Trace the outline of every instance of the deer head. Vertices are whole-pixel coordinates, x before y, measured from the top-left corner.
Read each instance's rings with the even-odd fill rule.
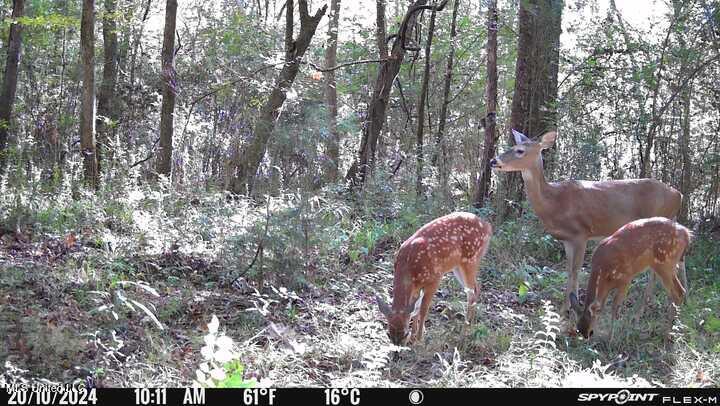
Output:
[[[549,132],[544,134],[539,142],[533,141],[521,133],[513,129],[512,131],[515,139],[515,145],[511,149],[491,160],[490,165],[493,169],[501,171],[521,171],[535,165],[541,157],[542,150],[549,148],[554,144],[557,134],[556,132]]]
[[[577,324],[577,330],[584,338],[588,339],[593,335],[594,326],[600,311],[600,304],[593,300],[583,311],[583,309],[578,300],[577,296],[574,292],[571,293],[569,298],[571,307],[574,311],[578,319]]]
[[[386,318],[388,322],[388,336],[392,343],[399,346],[406,345],[410,337],[410,320],[419,312],[421,303],[425,292],[421,291],[417,300],[411,302],[405,306],[395,306],[391,308],[379,295],[376,295],[376,300],[381,312]]]

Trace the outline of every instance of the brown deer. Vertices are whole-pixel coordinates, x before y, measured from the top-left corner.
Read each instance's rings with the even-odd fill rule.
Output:
[[[487,251],[492,232],[491,224],[470,213],[455,212],[436,219],[423,226],[402,244],[395,258],[392,308],[385,303],[380,296],[376,297],[380,310],[388,320],[388,335],[393,344],[401,345],[422,340],[424,323],[433,297],[444,275],[452,270],[465,291],[467,298],[467,307],[466,320],[472,324],[475,313],[474,305],[479,292],[476,274],[480,261]],[[410,328],[410,319],[414,317],[411,335]]]
[[[531,140],[521,133],[513,130],[516,145],[490,162],[492,168],[499,171],[521,171],[528,200],[548,233],[563,243],[568,261],[568,281],[561,313],[569,314],[569,297],[572,292],[577,296],[578,286],[577,273],[583,262],[588,240],[605,238],[627,223],[637,219],[659,216],[674,219],[680,210],[682,195],[676,190],[654,179],[641,179],[594,181],[572,180],[548,183],[544,178],[541,152],[554,144],[557,132],[544,133],[539,142]],[[686,287],[684,264],[680,263],[683,281]],[[646,295],[650,294],[654,281],[650,281]]]
[[[682,302],[685,294],[685,289],[678,279],[676,268],[683,257],[692,237],[691,231],[674,221],[661,217],[635,220],[625,225],[598,245],[593,255],[591,264],[592,269],[586,292],[584,311],[580,306],[575,292],[570,294],[571,305],[579,317],[576,330],[587,339],[593,334],[593,327],[604,306],[607,296],[611,290],[617,289],[613,302],[613,312],[610,335],[612,341],[614,323],[619,315],[619,309],[625,298],[630,282],[639,274],[649,268],[657,275],[674,303],[679,306]]]

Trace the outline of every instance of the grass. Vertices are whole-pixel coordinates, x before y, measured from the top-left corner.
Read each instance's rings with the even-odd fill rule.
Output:
[[[561,245],[544,235],[532,213],[498,227],[479,275],[483,289],[474,326],[464,325],[465,298],[455,280],[447,276],[433,302],[423,342],[408,350],[391,346],[373,296],[379,292],[387,295],[392,284],[392,261],[396,247],[420,225],[441,212],[383,200],[377,211],[372,201],[355,208],[331,192],[316,196],[284,195],[256,205],[247,201],[229,200],[221,193],[188,194],[159,190],[130,189],[120,198],[58,196],[51,200],[0,196],[0,215],[20,233],[0,236],[0,331],[4,341],[0,348],[0,358],[6,362],[0,383],[44,378],[59,382],[80,381],[90,375],[99,384],[109,386],[175,386],[192,384],[204,359],[200,352],[212,314],[218,315],[221,331],[234,340],[238,360],[228,381],[279,386],[603,386],[717,386],[720,378],[720,287],[718,242],[699,236],[687,261],[692,289],[668,335],[665,292],[657,288],[654,302],[639,324],[629,320],[645,283],[640,277],[633,284],[612,344],[606,341],[610,310],[602,317],[594,340],[586,341],[568,334],[557,313],[566,279]],[[581,287],[588,274],[582,271]]]

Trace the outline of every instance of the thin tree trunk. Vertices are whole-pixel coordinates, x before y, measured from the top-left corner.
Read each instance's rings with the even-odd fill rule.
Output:
[[[241,153],[237,153],[232,159],[230,166],[232,172],[229,177],[228,189],[239,194],[244,193],[248,195],[252,193],[256,174],[264,155],[281,108],[299,70],[299,64],[307,49],[315,33],[319,22],[327,11],[327,4],[318,10],[314,16],[309,15],[307,0],[298,0],[299,6],[301,26],[300,32],[296,40],[291,43],[291,47],[287,50],[287,61],[284,65],[279,75],[274,88],[262,108],[254,130]]]
[[[98,94],[98,108],[97,127],[98,131],[97,148],[98,172],[100,173],[102,169],[103,161],[109,158],[109,145],[112,127],[108,121],[117,119],[117,113],[113,106],[115,95],[115,86],[117,78],[118,44],[116,16],[116,0],[105,0],[105,12],[103,16],[103,44],[104,52],[103,75],[102,82]]]
[[[427,38],[425,48],[425,60],[424,71],[421,89],[418,99],[417,128],[416,133],[416,193],[418,198],[422,197],[424,191],[423,182],[424,152],[423,153],[424,143],[424,128],[425,106],[427,95],[429,82],[431,59],[431,49],[434,32],[436,13],[434,8],[431,13]]]
[[[448,55],[444,81],[443,96],[443,100],[438,120],[438,131],[436,137],[436,144],[440,154],[438,175],[442,195],[447,202],[451,198],[448,184],[450,168],[451,168],[451,159],[448,150],[447,140],[445,132],[447,117],[447,113],[449,105],[450,91],[452,81],[456,34],[456,23],[459,4],[461,0],[454,0],[451,23],[450,42],[450,47]]]
[[[378,47],[379,55],[380,59],[387,58],[388,54],[387,38],[386,29],[386,0],[376,0],[376,42]]]
[[[290,62],[293,56],[293,50],[294,46],[293,42],[294,32],[294,4],[293,0],[286,0],[285,7],[286,16],[285,33],[285,49],[286,55],[285,59],[286,63]]]
[[[681,179],[680,190],[683,196],[681,209],[678,220],[683,223],[688,224],[692,189],[692,164],[690,156],[691,116],[691,97],[692,91],[690,83],[683,91],[682,99],[683,103],[683,111],[682,116],[683,118],[680,144],[682,160]]]
[[[162,71],[161,75],[162,87],[162,99],[159,148],[157,154],[156,172],[160,175],[171,176],[172,168],[173,136],[173,125],[176,90],[176,73],[174,68],[175,36],[177,5],[177,0],[167,0],[166,5],[165,22],[162,55]]]
[[[338,112],[336,83],[334,71],[329,71],[325,73],[325,97],[328,114],[328,138],[326,142],[327,150],[327,154],[330,161],[326,177],[328,181],[333,182],[337,180],[340,163],[340,139],[337,127],[337,116]],[[330,11],[330,22],[328,30],[328,41],[326,46],[325,61],[325,67],[328,68],[334,67],[337,63],[337,53],[340,0],[332,0]]]
[[[12,111],[16,93],[19,61],[23,26],[17,22],[10,25],[8,41],[6,51],[7,53],[5,71],[2,87],[2,96],[0,99],[0,178],[5,168],[7,157],[6,149],[7,150],[9,130],[11,127],[11,121]],[[14,20],[24,15],[24,0],[13,0],[13,6],[12,17]]]
[[[403,38],[396,37],[393,43],[392,50],[388,58],[381,62],[378,71],[373,90],[372,98],[368,106],[368,113],[363,128],[363,132],[357,160],[353,164],[345,177],[354,185],[363,185],[367,175],[374,162],[378,139],[386,120],[386,111],[392,86],[402,64],[406,50],[402,46]],[[417,10],[426,4],[428,0],[417,0],[409,6],[399,32],[399,37],[404,37],[403,29],[407,26],[406,32],[412,31],[416,21]]]
[[[495,144],[497,139],[496,130],[496,119],[498,82],[497,61],[497,31],[498,25],[497,0],[489,0],[488,5],[487,23],[488,37],[486,48],[487,55],[486,68],[487,72],[486,95],[486,115],[483,121],[484,125],[484,142],[481,171],[477,181],[477,186],[475,190],[474,205],[477,209],[483,207],[485,200],[488,196],[490,188],[491,171],[490,162],[495,153]]]
[[[130,72],[129,76],[130,80],[130,84],[134,87],[135,83],[135,74],[137,54],[138,54],[140,45],[141,43],[146,21],[148,17],[152,1],[153,0],[147,0],[145,6],[140,24],[140,28],[138,33],[134,40],[133,49],[130,64]]]
[[[95,104],[94,50],[94,0],[83,0],[83,5],[81,21],[81,38],[82,72],[83,80],[80,119],[80,127],[81,149],[83,155],[85,183],[90,188],[97,189],[99,185],[95,133]]]

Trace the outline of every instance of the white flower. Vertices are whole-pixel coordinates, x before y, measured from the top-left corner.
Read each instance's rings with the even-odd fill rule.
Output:
[[[219,322],[218,318],[214,315],[213,314],[211,321],[208,325],[208,329],[210,334],[215,334],[218,330],[219,326]]]
[[[221,368],[215,368],[210,373],[212,378],[218,381],[223,381],[226,377],[225,371]]]
[[[223,335],[217,339],[216,344],[217,345],[219,349],[224,349],[229,350],[232,348],[233,342],[231,338],[227,336]]]
[[[201,348],[201,353],[205,360],[211,360],[213,357],[214,352],[212,347],[210,346],[205,346]]]
[[[232,351],[228,349],[221,349],[215,353],[214,357],[216,361],[223,364],[230,361],[234,358],[234,355]]]

